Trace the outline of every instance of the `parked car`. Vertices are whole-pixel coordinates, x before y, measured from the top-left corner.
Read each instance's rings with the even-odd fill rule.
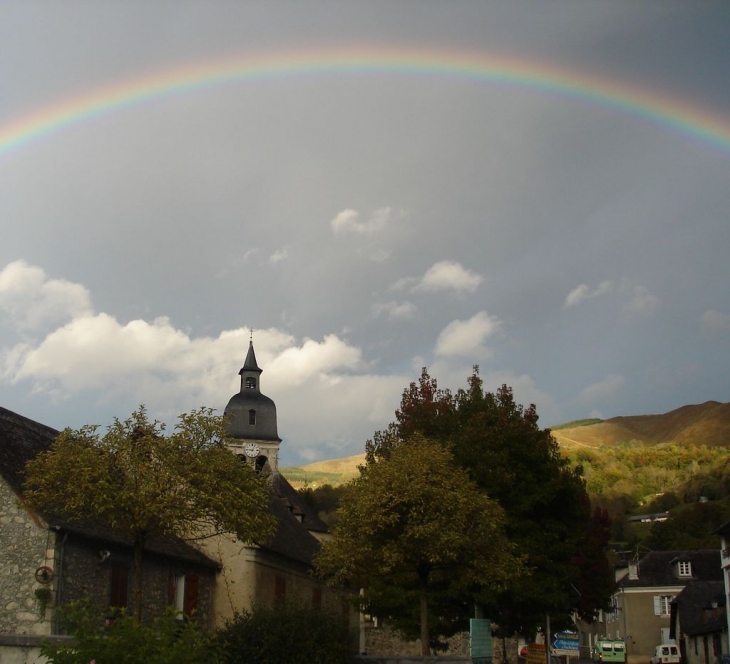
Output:
[[[650,664],[681,664],[682,659],[678,646],[673,644],[664,644],[656,647],[654,654],[650,660]]]
[[[620,639],[599,639],[592,651],[592,658],[594,662],[599,662],[603,663],[607,662],[624,664],[626,661],[626,649],[625,642]]]

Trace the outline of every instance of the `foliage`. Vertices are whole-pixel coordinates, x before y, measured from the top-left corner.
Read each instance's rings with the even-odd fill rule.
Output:
[[[62,607],[62,622],[73,638],[71,643],[44,643],[41,650],[42,655],[48,658],[50,664],[141,664],[222,664],[214,638],[201,629],[194,621],[182,622],[172,614],[157,618],[148,624],[136,625],[131,617],[123,616],[105,624],[99,622],[96,616],[101,615],[87,600]]]
[[[327,484],[314,488],[309,487],[299,490],[300,496],[312,507],[328,526],[333,527],[337,521],[337,511],[339,507],[346,499],[348,488],[346,484],[335,486]]]
[[[484,392],[476,366],[468,381],[468,388],[455,394],[440,389],[424,368],[418,384],[413,383],[404,391],[400,409],[396,413],[396,420],[385,431],[376,433],[366,446],[366,461],[368,466],[390,457],[398,447],[406,446],[414,431],[430,436],[453,453],[456,465],[467,470],[481,492],[498,502],[506,514],[506,535],[525,558],[531,574],[518,576],[496,597],[484,596],[489,613],[505,632],[532,631],[550,612],[556,627],[576,609],[586,619],[592,619],[599,609],[607,608],[613,576],[603,552],[608,536],[606,527],[593,530],[590,504],[580,469],[571,467],[548,430],[539,429],[535,405],[525,408],[515,402],[511,388],[503,385],[496,393]],[[583,578],[577,551],[588,552],[595,578]],[[588,593],[587,583],[594,584],[601,592]]]
[[[239,614],[225,626],[218,636],[218,642],[221,648],[222,664],[247,664],[252,661],[261,664],[345,664],[352,661],[350,653],[351,635],[341,612],[331,609],[316,610],[286,605],[273,607],[257,607]]]
[[[143,405],[125,421],[115,420],[104,436],[98,435],[96,426],[85,426],[78,430],[67,429],[60,433],[50,449],[29,462],[26,467],[25,498],[29,505],[42,513],[82,522],[91,520],[127,536],[135,549],[134,580],[134,609],[137,622],[141,619],[142,593],[142,555],[147,542],[151,537],[168,536],[193,539],[228,531],[244,541],[263,541],[273,532],[275,522],[267,510],[268,496],[264,481],[225,447],[226,433],[221,419],[205,408],[181,415],[172,435],[164,435],[164,425],[156,421],[149,422]]]
[[[665,521],[653,523],[645,545],[652,550],[710,549],[718,547],[718,536],[712,533],[722,525],[730,520],[730,497],[723,500],[690,504],[677,507],[672,510],[670,518]]]
[[[449,450],[419,434],[414,434],[384,457],[370,463],[352,483],[347,500],[341,507],[332,540],[325,542],[315,562],[316,569],[336,582],[346,582],[365,589],[363,603],[369,613],[391,618],[395,627],[410,636],[420,634],[425,656],[431,643],[430,620],[444,616],[441,610],[444,597],[462,606],[480,590],[498,588],[521,571],[521,562],[503,535],[504,515],[499,505],[477,489],[464,470],[455,466],[453,456]],[[453,620],[434,622],[433,637],[452,635],[459,627]],[[438,611],[429,610],[429,592],[436,589],[442,596]]]

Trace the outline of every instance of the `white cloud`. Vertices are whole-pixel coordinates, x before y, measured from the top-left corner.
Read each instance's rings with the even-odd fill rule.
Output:
[[[592,404],[616,397],[623,388],[625,383],[623,376],[619,374],[610,374],[601,380],[586,387],[582,390],[578,398],[579,402],[585,404]]]
[[[582,284],[573,289],[566,298],[564,305],[565,308],[575,306],[586,300],[601,296],[612,292],[614,288],[611,281],[603,281],[592,291],[586,284]]]
[[[483,281],[483,277],[474,271],[464,268],[459,262],[444,260],[436,263],[430,267],[422,277],[403,277],[390,286],[390,290],[409,290],[413,292],[423,291],[430,292],[453,290],[459,292],[474,292]]]
[[[389,207],[384,207],[374,211],[368,219],[361,222],[359,212],[353,209],[346,209],[340,212],[331,220],[330,225],[334,233],[353,233],[363,235],[372,235],[386,227],[393,218],[393,210]]]
[[[427,270],[420,283],[416,288],[419,290],[432,291],[452,290],[474,292],[484,279],[478,274],[470,270],[465,269],[460,263],[453,261],[439,261]]]
[[[480,311],[467,321],[457,320],[453,321],[443,329],[437,340],[434,352],[436,356],[467,357],[481,359],[491,356],[491,350],[486,346],[485,342],[501,330],[502,324],[498,318],[489,315],[484,311]]]
[[[389,319],[393,320],[397,319],[404,320],[412,319],[416,312],[416,306],[408,301],[402,302],[390,301],[383,303],[378,303],[373,306],[373,311],[376,316],[385,316]]]
[[[41,267],[29,265],[25,260],[17,260],[7,265],[0,273],[0,313],[14,329],[25,331],[36,330],[48,324],[54,324],[90,313],[92,308],[91,298],[87,289],[81,285],[60,279],[50,279]]]
[[[274,253],[269,256],[269,263],[275,264],[288,258],[289,254],[287,248],[283,248],[274,252]]]
[[[716,310],[708,310],[701,316],[701,323],[702,327],[708,330],[726,331],[730,330],[730,315],[722,313]]]
[[[623,315],[650,315],[654,313],[660,302],[659,298],[652,294],[645,286],[635,285],[628,279],[624,278],[617,284],[609,280],[602,281],[593,291],[587,284],[581,284],[571,290],[565,300],[563,307],[568,308],[576,306],[588,300],[614,293],[620,297],[629,298],[622,308]]]

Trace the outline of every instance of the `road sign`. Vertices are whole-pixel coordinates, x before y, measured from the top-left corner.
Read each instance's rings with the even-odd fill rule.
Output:
[[[555,634],[555,639],[553,642],[554,651],[556,655],[560,656],[577,657],[579,653],[579,649],[580,643],[578,634],[571,632],[559,632]]]
[[[489,619],[470,619],[470,652],[471,656],[474,661],[480,660],[491,661],[492,657],[492,645],[491,622]]]

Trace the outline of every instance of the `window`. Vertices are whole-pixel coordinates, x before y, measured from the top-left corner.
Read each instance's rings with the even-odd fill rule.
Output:
[[[673,599],[673,596],[668,596],[654,596],[654,615],[670,616],[670,605]]]
[[[246,377],[245,382],[245,387],[248,389],[255,389],[256,387],[256,378],[252,377]]]
[[[169,602],[177,611],[182,616],[189,617],[195,613],[198,607],[198,576],[194,574],[180,575],[171,574],[170,579],[170,593]]]
[[[255,425],[256,423],[256,410],[250,408],[249,413],[249,425]]]
[[[678,561],[678,575],[681,577],[688,577],[692,576],[691,563],[690,561]]]
[[[128,608],[129,570],[127,566],[120,563],[115,563],[111,565],[110,578],[110,599],[109,604],[111,608]]]

